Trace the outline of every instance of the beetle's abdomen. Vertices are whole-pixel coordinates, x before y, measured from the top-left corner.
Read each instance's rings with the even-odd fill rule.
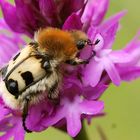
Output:
[[[6,80],[5,83],[7,88],[9,92],[17,97],[18,97],[18,95],[22,93],[25,90],[23,89],[27,89],[27,87],[31,85],[37,81],[45,77],[46,73],[46,71],[41,67],[42,63],[41,65],[41,60],[34,57],[31,57],[26,60],[13,71]]]
[[[4,80],[7,90],[17,98],[18,98],[19,95],[31,86],[35,84],[37,82],[45,77],[45,76],[50,75],[49,62],[48,58],[44,57],[45,56],[33,55],[29,54],[29,47],[28,47],[24,49],[23,50],[23,51],[15,57],[9,63],[5,77],[5,80]],[[26,52],[27,50],[27,54]]]

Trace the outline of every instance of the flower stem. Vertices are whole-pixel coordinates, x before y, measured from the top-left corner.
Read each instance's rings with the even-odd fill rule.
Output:
[[[100,125],[98,125],[97,128],[97,130],[101,138],[101,140],[107,140],[107,137],[104,131]]]
[[[76,137],[72,138],[74,140],[89,140],[89,138],[86,131],[85,124],[83,122],[82,127],[82,128],[80,132]]]

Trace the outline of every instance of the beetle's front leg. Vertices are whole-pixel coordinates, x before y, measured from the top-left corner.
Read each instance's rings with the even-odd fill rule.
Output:
[[[30,103],[31,98],[32,97],[28,96],[26,98],[25,96],[23,107],[22,119],[23,127],[26,132],[30,133],[33,132],[29,130],[26,126],[26,119],[28,115],[29,105],[29,101]]]
[[[90,62],[87,60],[80,59],[76,57],[75,59],[67,60],[66,63],[72,65],[87,64]]]
[[[59,104],[60,100],[59,93],[58,82],[55,82],[52,86],[48,88],[48,99],[55,103],[55,104]]]

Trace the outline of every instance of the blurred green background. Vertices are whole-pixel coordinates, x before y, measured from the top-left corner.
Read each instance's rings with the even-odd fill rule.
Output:
[[[91,125],[87,125],[86,121],[85,123],[87,131],[87,132],[90,138],[90,140],[103,140],[100,135],[97,129],[98,126],[100,126],[104,132],[107,138],[107,140],[140,140],[140,80],[136,80],[136,81],[129,83],[122,83],[120,87],[116,87],[112,84],[109,89],[105,92],[101,99],[105,102],[105,108],[106,116],[98,118],[93,119]],[[138,0],[111,0],[109,9],[106,18],[121,10],[127,9],[128,11],[127,15],[125,16],[121,22],[122,24],[122,28],[117,35],[117,37],[114,45],[114,49],[118,49],[124,47],[126,43],[132,39],[132,38],[140,28],[140,1]],[[27,134],[26,136],[26,140],[54,140],[58,139],[65,140],[70,140],[71,138],[66,134],[60,131],[53,128],[50,128],[45,131],[41,133],[37,133]]]

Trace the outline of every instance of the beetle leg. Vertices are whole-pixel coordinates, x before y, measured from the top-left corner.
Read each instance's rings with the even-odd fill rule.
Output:
[[[25,98],[23,111],[22,116],[22,121],[24,129],[27,133],[31,133],[32,131],[29,130],[26,126],[26,119],[28,115],[28,111],[30,99],[30,96],[28,96]]]
[[[57,83],[53,83],[55,84],[51,86],[48,90],[48,99],[52,100],[54,103],[58,104],[60,99],[59,98],[59,93],[58,82],[55,82]]]
[[[87,60],[83,60],[76,57],[75,59],[67,60],[66,63],[72,65],[87,64],[90,62]]]

